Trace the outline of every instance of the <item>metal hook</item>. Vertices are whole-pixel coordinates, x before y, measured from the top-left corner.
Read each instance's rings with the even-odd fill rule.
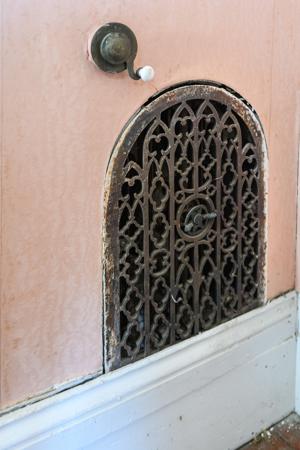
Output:
[[[183,299],[180,297],[177,299],[176,300],[172,294],[171,297],[171,298],[175,304],[176,304],[180,303]]]
[[[183,299],[182,297],[178,297],[176,300],[176,298],[178,294],[179,290],[176,285],[175,287],[174,285],[174,289],[172,294],[171,292],[171,297],[172,301],[176,304],[180,303]]]

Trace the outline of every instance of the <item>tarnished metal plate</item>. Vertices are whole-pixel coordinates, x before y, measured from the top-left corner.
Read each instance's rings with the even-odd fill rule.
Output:
[[[264,163],[265,153],[265,141],[259,121],[250,106],[241,98],[222,87],[206,83],[195,83],[170,89],[148,103],[131,119],[121,134],[112,153],[106,177],[104,240],[104,262],[105,346],[106,370],[110,370],[137,360],[235,317],[258,306],[264,299],[265,233]]]

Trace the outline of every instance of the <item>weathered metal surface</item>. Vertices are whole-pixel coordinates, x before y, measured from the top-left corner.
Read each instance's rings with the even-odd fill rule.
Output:
[[[135,35],[130,28],[120,23],[108,23],[97,30],[93,37],[91,44],[91,55],[96,65],[101,69],[108,72],[115,73],[126,70],[128,61],[135,59],[137,51],[137,43]]]
[[[258,306],[264,300],[265,232],[264,160],[265,143],[260,123],[247,103],[221,87],[205,84],[191,84],[172,89],[162,94],[142,108],[124,129],[113,151],[106,179],[104,242],[104,286],[106,345],[105,349],[106,369],[110,370],[137,360],[235,317]]]
[[[139,73],[134,70],[134,62],[137,52],[137,41],[134,33],[129,27],[121,23],[112,22],[114,23],[107,23],[97,30],[92,39],[90,48],[91,56],[95,64],[103,71],[113,73],[118,73],[127,69],[130,77],[136,80],[140,79]]]

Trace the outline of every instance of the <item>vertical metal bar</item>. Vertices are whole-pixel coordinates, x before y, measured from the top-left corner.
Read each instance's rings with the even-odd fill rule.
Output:
[[[242,150],[242,137],[241,134],[237,151],[238,176],[237,209],[238,215],[237,219],[238,237],[237,261],[238,269],[237,285],[238,301],[238,312],[240,312],[242,305],[242,206],[243,208],[242,201],[242,185],[243,181],[242,168],[243,159]]]
[[[143,241],[144,251],[144,320],[145,342],[145,356],[150,354],[150,288],[149,253],[149,166],[149,162],[148,143],[144,142],[143,149],[143,173],[144,193],[143,197],[144,203],[143,212],[144,220],[143,225],[144,243]]]
[[[200,329],[200,323],[199,325],[200,318],[199,291],[200,287],[199,260],[199,246],[196,241],[194,244],[194,266],[195,270],[193,278],[193,296],[194,318],[194,334],[198,334]],[[198,167],[199,159],[199,149],[197,144],[198,129],[194,122],[193,124],[193,134],[194,140],[190,143],[193,147],[194,167],[194,193],[197,194],[199,187],[199,165]]]
[[[170,341],[171,345],[175,343],[175,322],[176,318],[175,309],[175,304],[171,297],[175,290],[175,226],[176,228],[175,219],[175,185],[174,187],[175,179],[175,151],[174,138],[171,132],[169,135],[170,152],[169,159],[169,177],[170,187],[169,210],[170,240],[170,320],[171,330]]]
[[[219,126],[218,134],[219,132],[219,136],[217,140],[216,152],[217,166],[216,186],[217,190],[216,195],[217,222],[217,235],[216,239],[217,243],[216,254],[217,272],[216,276],[217,294],[217,323],[221,322],[221,191],[222,157],[223,149],[221,143],[220,145],[222,129]]]

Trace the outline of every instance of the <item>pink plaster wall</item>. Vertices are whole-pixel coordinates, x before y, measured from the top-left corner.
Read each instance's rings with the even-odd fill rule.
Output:
[[[299,57],[296,53],[296,42],[300,36],[296,21],[300,14],[300,2],[296,0],[109,0],[2,0],[2,142],[2,271],[0,373],[0,395],[2,408],[50,389],[58,384],[101,371],[101,243],[100,239],[103,185],[107,162],[115,140],[121,128],[133,113],[155,90],[183,80],[206,78],[226,83],[246,97],[259,112],[266,134],[270,152],[268,292],[270,298],[294,287],[295,271],[295,220],[297,160],[296,93],[299,88]],[[132,27],[138,37],[139,47],[137,65],[153,64],[157,74],[153,84],[131,81],[125,73],[114,76],[102,73],[87,62],[86,45],[89,30],[108,21],[121,21]]]

